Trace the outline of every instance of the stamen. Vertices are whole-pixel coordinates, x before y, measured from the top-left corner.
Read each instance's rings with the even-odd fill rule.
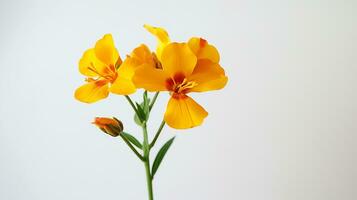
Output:
[[[109,66],[109,71],[110,69],[111,74],[107,75],[104,75],[98,72],[94,66],[92,62],[89,64],[92,66],[88,67],[88,69],[96,74],[100,77],[108,80],[113,81],[116,79],[116,74],[115,69],[111,69],[112,66]]]
[[[187,90],[192,88],[198,85],[196,82],[192,81],[187,81],[187,80],[185,77],[184,80],[179,84],[175,85],[174,90],[177,93],[183,93],[187,92]]]

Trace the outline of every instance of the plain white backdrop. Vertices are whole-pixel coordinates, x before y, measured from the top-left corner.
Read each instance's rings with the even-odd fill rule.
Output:
[[[112,138],[102,133],[89,123],[96,116],[116,116],[124,122],[126,130],[140,137],[139,130],[132,121],[132,112],[123,97],[112,95],[106,100],[90,105],[82,104],[73,98],[74,89],[82,84],[84,77],[79,74],[77,64],[83,52],[94,45],[95,41],[107,33],[112,33],[122,58],[142,42],[154,49],[156,40],[141,27],[144,23],[165,27],[174,41],[185,41],[192,36],[202,36],[219,49],[222,63],[230,80],[224,90],[192,95],[210,114],[203,125],[194,129],[179,131],[165,127],[160,143],[177,134],[176,139],[160,168],[154,182],[155,197],[159,200],[195,200],[199,199],[252,200],[351,200],[357,198],[356,132],[357,104],[357,56],[356,1],[325,1],[321,0],[303,1],[238,1],[193,1],[189,0],[173,1],[94,1],[0,0],[0,200],[73,200],[80,199],[135,200],[147,199],[144,167],[119,138]],[[168,94],[162,94],[159,99],[150,122],[150,130],[154,131],[159,124],[168,98]]]

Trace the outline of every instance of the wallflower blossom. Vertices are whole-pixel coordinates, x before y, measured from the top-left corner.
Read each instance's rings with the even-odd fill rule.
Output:
[[[79,70],[81,74],[87,76],[86,81],[87,83],[83,85],[76,90],[74,95],[77,100],[87,103],[93,103],[105,98],[109,95],[109,92],[122,95],[127,95],[135,92],[136,88],[131,81],[131,69],[125,66],[121,59],[117,50],[114,45],[114,42],[111,34],[106,34],[103,38],[97,41],[94,48],[88,49],[83,55],[79,62]]]
[[[169,91],[171,95],[164,117],[165,122],[170,126],[177,129],[182,129],[191,128],[200,125],[208,114],[206,110],[186,94],[193,92],[202,92],[221,89],[226,85],[228,79],[225,75],[223,68],[218,64],[219,60],[219,55],[217,50],[205,40],[200,38],[191,38],[188,43],[165,43],[160,41],[157,50],[160,50],[161,56],[157,56],[161,62],[162,68],[154,68],[144,64],[136,69],[133,81],[137,88],[143,88],[149,91]],[[162,32],[167,33],[161,28],[152,27],[148,30],[158,38],[162,38]],[[149,30],[161,30],[155,32]]]

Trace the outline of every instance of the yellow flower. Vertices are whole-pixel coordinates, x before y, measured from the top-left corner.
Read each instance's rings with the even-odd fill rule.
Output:
[[[228,79],[225,75],[223,68],[218,64],[220,59],[219,54],[216,48],[205,40],[201,38],[193,37],[186,43],[170,43],[170,39],[167,32],[163,28],[144,25],[147,30],[157,38],[158,42],[156,53],[161,66],[155,68],[145,65],[138,67],[133,78],[133,81],[137,88],[143,88],[149,91],[168,91],[172,94],[168,103],[164,118],[165,122],[170,126],[177,129],[184,129],[194,127],[200,125],[208,114],[205,109],[186,94],[193,92],[202,92],[221,89],[226,85]]]
[[[133,74],[131,68],[125,66],[121,59],[117,50],[114,45],[114,42],[111,34],[105,34],[103,38],[97,41],[94,48],[88,49],[83,55],[79,62],[79,70],[81,74],[87,76],[86,83],[80,87],[75,92],[75,98],[81,102],[90,103],[98,101],[107,97],[110,92],[123,95],[127,95],[135,92],[136,90],[135,85],[132,83],[130,75]]]
[[[166,45],[162,52],[161,59],[162,69],[159,69],[143,65],[137,68],[133,80],[137,88],[143,88],[149,91],[168,91],[171,93],[171,97],[168,103],[164,118],[167,124],[172,127],[178,129],[184,129],[194,127],[200,125],[208,114],[202,107],[186,94],[193,92],[201,92],[222,89],[226,84],[227,78],[223,69],[219,64],[212,61],[212,60],[217,61],[217,57],[213,57],[211,53],[201,56],[196,56],[187,43],[174,43],[176,42]]]

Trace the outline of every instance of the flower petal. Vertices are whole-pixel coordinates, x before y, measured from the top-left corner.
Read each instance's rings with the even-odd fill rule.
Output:
[[[214,63],[209,60],[199,60],[192,74],[188,78],[189,81],[194,81],[197,85],[194,87],[190,89],[190,91],[195,92],[202,92],[206,91],[222,89],[226,84],[228,80],[228,79],[225,75],[224,69],[218,64]]]
[[[95,46],[95,53],[96,57],[104,63],[104,64],[109,65],[116,66],[117,64],[121,64],[121,60],[118,52],[116,48],[115,47],[113,39],[111,34],[106,34],[102,39],[98,40]]]
[[[131,79],[128,79],[124,77],[120,76],[119,75],[111,86],[110,88],[110,92],[121,95],[128,95],[134,93],[136,90],[136,88]]]
[[[85,51],[82,57],[79,62],[79,70],[83,75],[91,77],[95,77],[99,75],[98,73],[103,74],[105,71],[106,65],[104,64],[99,60],[97,58],[95,55],[94,49],[93,48],[86,51]]]
[[[128,56],[124,61],[120,67],[118,68],[117,73],[118,71],[118,76],[121,76],[125,78],[130,80],[134,74],[135,68],[140,64],[135,60]]]
[[[169,43],[170,41],[169,36],[166,30],[162,28],[158,27],[154,27],[147,24],[146,25],[145,23],[144,28],[156,37],[160,43]]]
[[[137,66],[136,67],[140,65],[145,63],[146,64],[150,65],[154,68],[155,67],[155,63],[154,58],[148,47],[144,44],[141,44],[139,47],[135,48],[131,54],[130,55],[131,58],[134,59],[135,62]]]
[[[118,76],[111,86],[110,88],[110,92],[122,95],[126,95],[134,93],[136,90],[136,88],[132,81],[132,78],[134,74],[135,68],[140,64],[135,60],[128,56],[124,61],[117,71]]]
[[[80,101],[86,103],[93,103],[107,97],[109,93],[107,81],[105,80],[100,80],[96,81],[92,81],[79,87],[75,92],[75,98]]]
[[[124,60],[123,64],[119,67],[118,72],[118,76],[114,83],[112,85],[110,89],[110,91],[117,94],[126,95],[133,93],[136,91],[136,87],[132,81],[132,77],[134,76],[135,69],[144,64],[148,67],[155,69],[155,65],[153,57],[150,51],[146,45],[143,44],[138,47],[134,49],[132,53]]]
[[[190,49],[187,44],[183,43],[170,43],[170,44],[166,46],[162,53],[161,61],[162,63],[163,70],[167,72],[172,77],[173,77],[178,74],[182,74],[186,76],[186,77],[190,75],[192,72],[196,64],[197,60],[196,56],[193,53]]]
[[[161,58],[162,52],[164,48],[170,41],[169,35],[165,29],[158,27],[154,27],[146,24],[145,23],[144,28],[156,37],[158,41],[158,44],[156,52],[158,59],[161,60]]]
[[[139,67],[135,70],[135,74],[133,77],[133,81],[136,87],[139,88],[143,88],[149,91],[166,91],[168,90],[166,86],[167,80],[171,77],[163,71],[165,70],[153,68],[150,65],[144,64],[143,65]]]
[[[208,44],[209,43],[205,40],[201,38],[196,37],[192,37],[188,42],[188,44],[191,49],[197,57],[199,59],[208,59],[215,63],[218,63],[220,59],[219,53],[218,52],[216,48],[212,45]]]
[[[204,119],[208,114],[206,110],[201,106],[197,103],[191,98],[185,95],[173,95],[170,99],[168,103],[164,118],[165,122],[171,127],[177,129],[185,129],[190,128],[201,125]]]

